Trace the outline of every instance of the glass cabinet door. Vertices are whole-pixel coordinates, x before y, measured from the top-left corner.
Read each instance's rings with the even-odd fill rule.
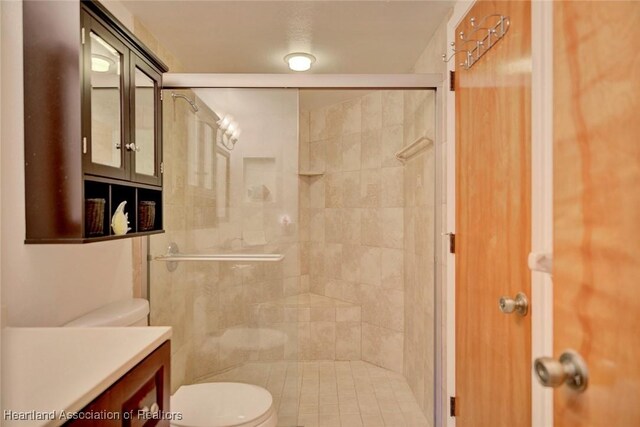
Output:
[[[133,181],[161,185],[160,167],[161,155],[159,151],[160,131],[159,127],[160,119],[159,85],[160,75],[151,68],[141,59],[132,53],[131,64],[131,74],[132,78],[131,87],[132,106],[134,110],[132,126],[133,156]]]
[[[128,142],[123,139],[128,122],[127,83],[124,71],[128,65],[128,49],[112,33],[91,17],[85,16],[84,57],[84,71],[85,81],[84,85],[83,130],[83,154],[86,173],[126,179],[127,157],[125,153]]]

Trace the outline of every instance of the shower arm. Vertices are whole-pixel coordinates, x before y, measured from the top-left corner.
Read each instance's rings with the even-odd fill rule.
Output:
[[[189,104],[194,112],[198,112],[199,111],[199,107],[197,106],[196,102],[185,95],[176,93],[171,91],[171,95],[173,99],[180,98],[186,100]]]

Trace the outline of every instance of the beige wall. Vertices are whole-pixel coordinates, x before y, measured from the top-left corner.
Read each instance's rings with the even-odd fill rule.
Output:
[[[2,236],[2,301],[6,309],[7,323],[12,326],[57,326],[100,306],[132,295],[131,241],[125,240],[84,245],[25,245],[24,194],[24,157],[22,49],[22,2],[3,2],[2,13],[2,66],[1,77],[2,90],[1,168],[2,174],[1,202],[2,210],[0,232]]]

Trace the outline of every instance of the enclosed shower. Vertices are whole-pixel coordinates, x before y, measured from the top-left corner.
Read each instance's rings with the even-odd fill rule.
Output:
[[[435,235],[440,211],[436,202],[437,161],[436,90],[359,90],[198,88],[165,90],[163,98],[164,176],[164,234],[149,237],[148,291],[151,305],[150,324],[172,326],[172,390],[183,384],[224,381],[243,382],[263,386],[272,394],[281,426],[341,425],[346,426],[433,426],[436,418],[436,279],[438,266]]]

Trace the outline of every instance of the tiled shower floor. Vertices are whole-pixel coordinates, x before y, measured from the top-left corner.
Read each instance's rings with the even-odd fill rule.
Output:
[[[204,379],[200,381],[233,381],[250,383],[262,386],[268,389],[274,397],[274,403],[278,409],[279,426],[286,427],[298,426],[311,427],[405,427],[427,427],[431,426],[422,413],[404,377],[398,374],[362,361],[320,361],[318,362],[251,362],[216,376]]]

